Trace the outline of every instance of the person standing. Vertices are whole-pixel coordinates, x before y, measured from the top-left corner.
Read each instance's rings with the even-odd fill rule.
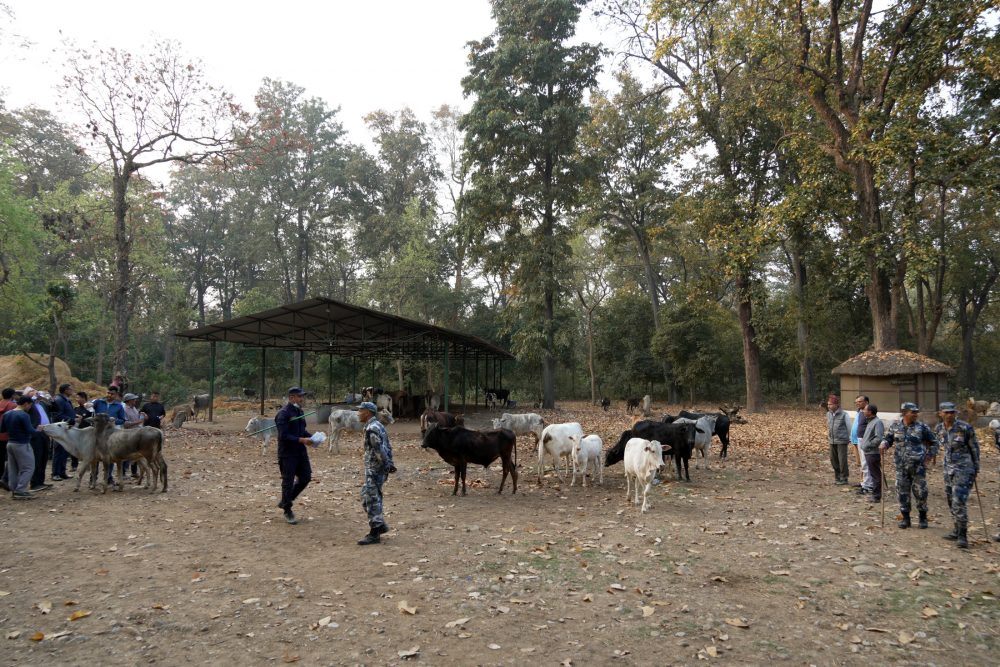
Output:
[[[359,405],[358,417],[365,424],[363,437],[365,478],[361,491],[362,504],[368,518],[370,529],[369,534],[358,541],[359,546],[379,543],[381,535],[389,531],[384,519],[382,487],[389,474],[396,472],[391,445],[384,425],[376,419],[377,407],[372,402],[364,402]]]
[[[140,410],[140,414],[142,414],[144,419],[144,425],[162,429],[162,419],[166,414],[164,405],[160,402],[160,395],[158,391],[152,391],[150,395],[150,400],[145,403]]]
[[[39,426],[50,424],[50,420],[41,398],[36,390],[30,387],[26,387],[22,395],[32,399],[32,405],[28,413],[32,426],[35,430],[31,434],[30,442],[34,458],[34,463],[30,486],[30,491],[38,491],[50,489],[54,486],[45,482],[46,470],[48,461],[49,439],[47,435],[38,429]]]
[[[847,424],[847,415],[841,407],[839,397],[834,394],[829,394],[827,402],[827,412],[828,439],[831,465],[835,474],[835,485],[847,485],[849,472],[848,453],[848,444],[850,440],[850,430]]]
[[[88,393],[81,391],[76,393],[76,398],[77,404],[75,411],[78,419],[76,424],[78,428],[84,428],[92,426],[92,418],[94,414],[92,407],[88,406]]]
[[[294,525],[299,523],[292,510],[293,502],[311,481],[311,466],[306,446],[310,444],[311,435],[305,428],[305,417],[301,407],[305,391],[299,387],[293,387],[288,390],[288,401],[275,416],[275,424],[278,436],[278,463],[282,481],[282,493],[278,507],[282,509],[287,523]]]
[[[994,419],[989,423],[989,428],[992,432],[995,446],[1000,453],[1000,420]],[[1000,542],[1000,532],[994,537],[994,541]]]
[[[139,397],[133,393],[126,393],[123,398],[126,420],[122,426],[126,429],[132,429],[143,425],[144,418],[140,413],[136,404]],[[132,478],[138,478],[138,463],[134,460],[130,465],[127,461],[122,463],[122,471],[128,470]]]
[[[868,402],[864,409],[866,421],[866,427],[859,441],[859,447],[865,459],[867,471],[872,479],[871,493],[873,502],[877,503],[881,502],[882,494],[882,478],[881,457],[879,446],[884,438],[885,428],[881,420],[877,417],[878,407]]]
[[[865,411],[865,407],[870,403],[869,398],[864,395],[858,395],[855,400],[856,414],[852,424],[850,438],[852,454],[858,458],[862,474],[862,480],[858,487],[858,494],[863,495],[872,492],[873,488],[872,476],[869,472],[865,456],[860,447],[860,441],[863,437],[868,423]]]
[[[6,460],[7,462],[6,450],[8,439],[8,433],[0,428],[0,487],[10,492],[10,488],[6,481]],[[7,387],[2,390],[2,399],[0,399],[0,421],[5,413],[17,409],[17,403],[13,399],[15,392],[14,387]]]
[[[75,424],[76,416],[70,397],[71,384],[65,383],[58,387],[58,392],[53,401],[53,413],[52,417],[55,422],[65,422],[71,426]],[[52,467],[52,480],[57,481],[63,481],[70,478],[66,470],[66,465],[69,455],[60,443],[56,442],[53,446]]]
[[[895,446],[894,459],[896,470],[896,486],[902,519],[898,522],[898,527],[904,529],[910,527],[911,494],[916,497],[919,516],[919,528],[924,529],[928,527],[927,516],[927,502],[928,492],[926,480],[926,465],[938,452],[938,441],[932,430],[924,423],[918,420],[920,410],[918,406],[911,402],[905,402],[900,406],[901,418],[892,424],[879,446],[880,452]]]
[[[943,465],[945,492],[954,522],[953,530],[945,535],[944,539],[957,542],[958,548],[968,548],[967,530],[968,522],[967,502],[976,480],[979,471],[980,449],[975,430],[970,424],[958,419],[955,404],[951,402],[944,402],[939,405],[940,422],[935,427],[936,436],[944,449]]]
[[[34,408],[34,403],[31,397],[25,394],[17,399],[17,409],[6,413],[3,418],[3,426],[8,435],[6,470],[13,500],[28,500],[33,498],[28,488],[34,472],[35,462],[31,439],[36,431],[29,414]]]

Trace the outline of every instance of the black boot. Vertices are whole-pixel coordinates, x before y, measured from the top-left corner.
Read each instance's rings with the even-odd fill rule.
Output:
[[[910,512],[902,512],[902,518],[897,524],[899,528],[904,529],[911,527],[910,516]]]
[[[920,529],[924,529],[928,528],[927,511],[919,511],[919,519],[918,526]]]
[[[956,521],[951,531],[943,536],[943,539],[951,541],[954,541],[958,539],[959,532],[960,530],[959,526],[959,522]]]
[[[385,524],[379,524],[379,525],[372,527],[371,531],[379,535],[384,534],[390,531],[389,527]]]
[[[373,529],[370,533],[360,540],[358,542],[359,545],[367,545],[380,543],[380,537],[378,533]]]
[[[293,525],[295,525],[299,522],[292,511],[291,507],[286,507],[284,510],[284,517],[287,523]]]
[[[957,546],[964,549],[968,548],[967,531],[967,522],[961,522],[958,527],[958,531]]]

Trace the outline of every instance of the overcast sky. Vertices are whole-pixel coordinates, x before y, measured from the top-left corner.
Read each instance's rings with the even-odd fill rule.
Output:
[[[79,44],[139,50],[151,40],[161,37],[179,40],[186,54],[203,60],[208,79],[232,92],[248,109],[263,77],[292,81],[341,110],[340,118],[353,141],[367,143],[368,135],[361,116],[375,109],[397,110],[407,105],[427,121],[430,110],[444,104],[463,104],[460,79],[467,73],[467,42],[485,37],[494,29],[488,0],[383,0],[372,2],[348,0],[265,2],[261,0],[175,0],[169,3],[138,0],[0,0],[14,12],[13,21],[0,16],[0,94],[10,109],[32,104],[53,110],[61,117],[58,86],[62,75],[62,40],[69,37]],[[600,31],[586,10],[579,26],[579,35],[591,42],[601,41]],[[17,48],[17,40],[28,40],[30,48]]]

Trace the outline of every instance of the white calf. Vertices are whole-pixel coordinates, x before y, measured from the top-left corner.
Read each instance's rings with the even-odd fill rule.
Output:
[[[94,489],[96,484],[95,466],[100,462],[96,450],[96,431],[93,426],[81,429],[72,427],[65,422],[57,422],[41,426],[41,431],[63,446],[68,453],[79,460],[78,474],[74,491],[79,491],[82,478],[87,470],[91,470],[89,488]]]
[[[592,462],[595,470],[595,475],[599,476],[599,483],[603,486],[603,467],[602,463],[603,443],[602,439],[595,433],[584,437],[575,445],[572,453],[573,469],[573,479],[570,486],[575,485],[578,464],[582,467],[583,486],[587,487],[586,478],[588,464]]]
[[[262,455],[266,453],[266,448],[271,439],[277,437],[277,432],[274,419],[261,416],[257,416],[250,419],[245,429],[245,432],[256,437],[262,441]]]
[[[559,458],[566,459],[567,474],[570,468],[570,460],[574,447],[584,436],[582,426],[576,422],[560,424],[552,424],[545,427],[539,440],[538,459],[538,480],[540,485],[544,463],[544,458],[547,453],[554,458],[554,467],[557,475],[561,481],[563,477],[559,471]]]
[[[647,500],[647,495],[651,487],[651,483],[659,468],[663,466],[661,442],[655,440],[651,441],[639,438],[632,438],[626,444],[624,456],[624,463],[627,486],[625,499],[629,500],[631,479],[635,478],[635,497],[634,504],[639,504],[639,486],[643,485],[641,513],[645,512],[650,506]]]

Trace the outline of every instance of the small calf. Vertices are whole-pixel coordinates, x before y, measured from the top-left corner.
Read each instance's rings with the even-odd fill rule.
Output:
[[[660,443],[655,440],[650,441],[640,438],[632,438],[626,443],[624,463],[627,486],[626,493],[626,500],[629,500],[631,479],[635,479],[635,497],[634,504],[639,505],[639,486],[643,485],[641,513],[644,513],[650,506],[647,497],[653,479],[658,471],[663,465],[663,456]]]
[[[277,432],[275,423],[275,419],[261,416],[257,416],[250,419],[245,429],[245,432],[260,439],[262,443],[262,455],[266,453],[267,446],[271,439],[277,436]]]
[[[586,436],[576,443],[572,452],[573,472],[573,478],[571,482],[571,486],[575,485],[578,464],[582,469],[582,486],[587,487],[587,472],[588,464],[592,463],[595,471],[595,475],[599,478],[599,484],[603,485],[603,468],[602,464],[603,442],[599,435],[593,434]]]

